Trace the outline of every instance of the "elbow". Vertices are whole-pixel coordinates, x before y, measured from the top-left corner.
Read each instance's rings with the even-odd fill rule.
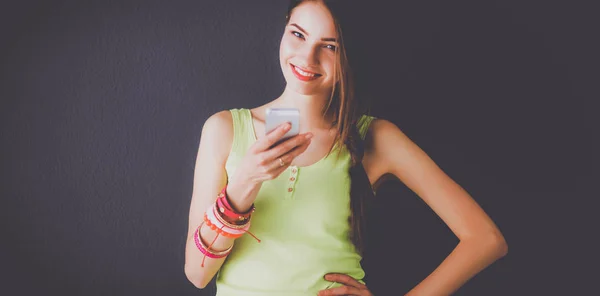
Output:
[[[485,251],[488,255],[493,257],[499,259],[507,255],[508,251],[508,245],[504,237],[501,233],[497,232],[492,232],[473,236],[460,240],[470,244],[474,244],[479,248]]]
[[[488,237],[488,244],[487,244],[494,252],[498,258],[501,258],[507,255],[508,251],[508,245],[503,235],[499,233],[495,233],[489,236]]]
[[[508,251],[508,245],[506,241],[502,235],[500,235],[500,237],[495,241],[497,241],[496,246],[498,250],[499,254],[499,257],[503,257],[507,255]]]
[[[200,289],[204,289],[209,283],[202,274],[203,273],[198,273],[197,270],[194,270],[188,267],[190,265],[186,264],[184,268],[184,271],[187,278],[189,282],[191,282],[196,288]]]

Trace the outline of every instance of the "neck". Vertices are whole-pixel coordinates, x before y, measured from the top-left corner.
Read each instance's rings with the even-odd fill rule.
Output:
[[[300,94],[292,90],[286,88],[282,94],[269,105],[273,108],[297,108],[300,113],[300,121],[301,133],[307,131],[317,129],[330,129],[336,114],[332,114],[331,110],[324,116],[321,111],[325,108],[329,101],[330,94],[316,95],[306,95]]]

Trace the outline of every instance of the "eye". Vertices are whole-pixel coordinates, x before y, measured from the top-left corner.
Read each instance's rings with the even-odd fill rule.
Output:
[[[300,33],[296,31],[292,31],[292,35],[293,34],[297,37],[304,39],[304,38],[303,34]]]
[[[333,51],[337,51],[336,50],[337,47],[334,45],[329,44],[325,45],[325,47]]]

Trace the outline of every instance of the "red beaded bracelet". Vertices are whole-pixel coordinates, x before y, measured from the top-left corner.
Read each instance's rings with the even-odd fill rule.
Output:
[[[244,229],[237,230],[239,229],[227,229],[226,225],[223,224],[218,222],[218,219],[215,223],[211,222],[210,218],[209,218],[207,213],[205,213],[204,216],[204,222],[209,228],[213,230],[219,234],[227,237],[236,238],[241,237],[247,231],[249,227],[245,227]],[[214,216],[214,212],[212,216],[213,218]]]
[[[218,210],[222,215],[223,218],[235,223],[243,223],[250,218],[255,209],[254,204],[252,206],[248,211],[241,213],[235,211],[229,202],[227,197],[226,191],[227,185],[225,185],[221,192],[217,195],[216,205]]]

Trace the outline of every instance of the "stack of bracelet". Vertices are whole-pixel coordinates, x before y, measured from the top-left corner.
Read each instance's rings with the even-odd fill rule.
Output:
[[[261,241],[248,231],[250,227],[250,221],[251,215],[254,211],[254,204],[251,209],[243,213],[239,213],[234,210],[227,199],[226,190],[226,185],[219,194],[215,202],[205,212],[203,221],[197,229],[194,235],[195,243],[198,248],[204,255],[201,266],[204,267],[204,262],[206,257],[213,258],[224,258],[231,252],[233,245],[226,250],[222,251],[214,251],[210,249],[220,234],[226,237],[236,238],[241,237],[244,233],[248,233],[254,237],[259,242]],[[200,229],[204,223],[217,233],[217,235],[210,245],[206,246],[203,242],[200,236]]]

